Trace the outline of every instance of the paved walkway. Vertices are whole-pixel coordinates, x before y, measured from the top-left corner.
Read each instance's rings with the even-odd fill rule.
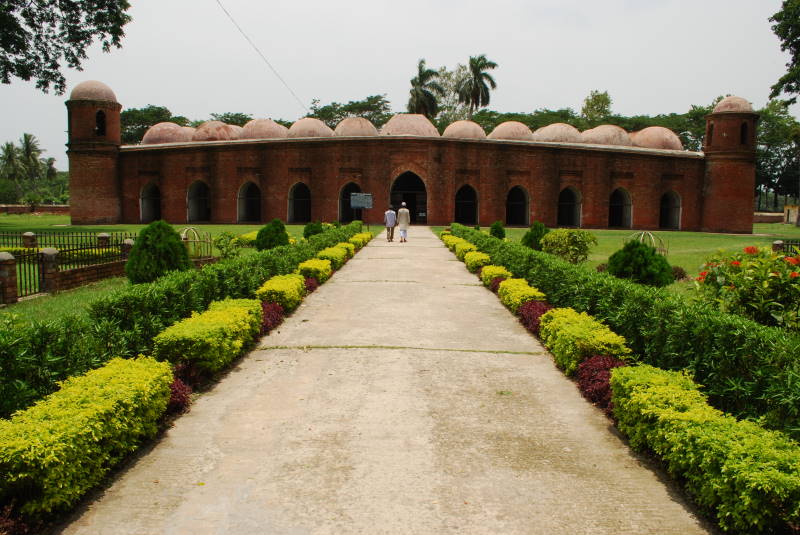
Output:
[[[650,533],[687,535],[707,532],[674,491],[629,450],[600,412],[584,401],[540,346],[428,229],[414,227],[408,243],[388,243],[380,235],[304,303],[294,315],[197,402],[154,447],[121,473],[113,484],[62,530],[69,534],[325,534],[370,533],[635,534]]]

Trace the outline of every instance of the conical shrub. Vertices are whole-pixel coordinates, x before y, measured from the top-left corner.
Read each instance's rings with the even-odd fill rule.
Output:
[[[126,275],[132,283],[140,283],[151,282],[156,279],[171,271],[189,269],[191,265],[185,245],[176,231],[166,221],[160,220],[151,223],[142,230],[136,239],[125,266]]]
[[[255,246],[259,251],[271,249],[278,246],[289,244],[289,236],[282,221],[276,218],[260,229],[256,237]]]
[[[654,247],[636,240],[631,240],[626,243],[623,248],[611,255],[608,262],[607,272],[618,278],[626,278],[638,283],[659,287],[671,284],[674,280],[672,269],[666,259],[656,251]]]

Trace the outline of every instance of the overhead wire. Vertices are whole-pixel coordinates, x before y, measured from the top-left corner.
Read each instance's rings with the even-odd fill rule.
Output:
[[[309,111],[305,105],[269,61],[266,57],[256,45],[249,37],[223,5],[220,0],[215,1],[240,33],[247,41],[275,75],[282,83],[303,109],[307,112]]]

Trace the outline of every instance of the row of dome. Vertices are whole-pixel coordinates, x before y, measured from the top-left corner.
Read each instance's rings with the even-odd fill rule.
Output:
[[[436,128],[425,116],[417,114],[396,114],[379,131],[368,119],[357,117],[344,118],[334,131],[317,118],[301,118],[288,129],[270,119],[253,119],[243,127],[216,121],[208,121],[196,128],[180,126],[170,122],[159,123],[148,129],[142,140],[142,144],[155,144],[200,141],[217,141],[245,139],[315,138],[338,136],[344,137],[399,136],[440,137]],[[524,124],[516,121],[508,121],[500,124],[487,136],[481,126],[471,121],[456,121],[447,127],[441,137],[459,139],[483,139],[598,144],[673,150],[683,150],[682,143],[676,134],[667,128],[654,126],[630,133],[616,125],[603,125],[581,132],[574,127],[564,123],[556,123],[540,128],[533,132]]]

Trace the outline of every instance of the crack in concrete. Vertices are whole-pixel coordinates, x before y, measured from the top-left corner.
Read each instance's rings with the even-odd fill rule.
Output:
[[[434,348],[407,346],[373,345],[299,345],[295,346],[283,345],[277,345],[275,346],[259,346],[256,350],[301,350],[320,349],[324,350],[331,349],[372,349],[395,350],[409,350],[439,352],[455,352],[482,353],[502,355],[545,355],[546,352],[500,350],[462,349],[464,348]]]

